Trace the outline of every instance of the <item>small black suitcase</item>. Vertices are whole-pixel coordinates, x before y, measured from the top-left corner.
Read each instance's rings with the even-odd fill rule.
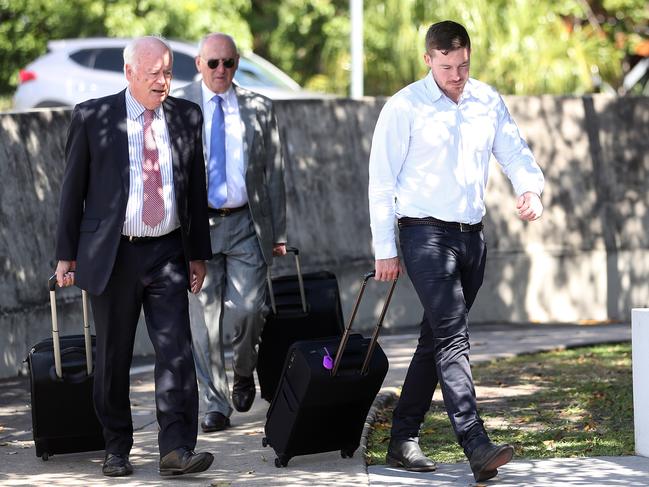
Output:
[[[267,317],[261,337],[258,354],[257,372],[261,391],[261,397],[270,402],[274,396],[282,371],[288,349],[295,341],[342,335],[344,327],[338,284],[335,274],[326,271],[302,274],[300,264],[298,248],[288,247],[286,251],[294,254],[297,274],[268,279],[269,293],[269,304],[272,310]]]
[[[284,367],[280,383],[267,413],[263,446],[271,446],[277,455],[275,466],[284,467],[293,456],[340,450],[342,457],[352,457],[358,446],[368,412],[380,388],[388,370],[388,358],[376,341],[397,280],[391,286],[371,340],[350,332],[362,296],[368,280],[375,272],[365,275],[351,318],[342,338],[337,337],[297,342],[291,346]]]
[[[93,363],[95,347],[94,337],[90,333],[86,291],[82,292],[84,324],[82,335],[59,336],[55,294],[56,282],[53,275],[49,282],[52,323],[52,337],[37,343],[29,352],[27,358],[30,374],[33,436],[36,448],[36,455],[46,461],[53,454],[100,450],[104,449],[104,441],[101,426],[96,416],[93,400]]]

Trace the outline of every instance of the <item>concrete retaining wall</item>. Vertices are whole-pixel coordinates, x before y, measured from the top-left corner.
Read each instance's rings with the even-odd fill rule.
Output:
[[[646,307],[649,301],[649,256],[647,176],[649,169],[649,98],[617,98],[599,95],[592,97],[514,97],[505,99],[546,174],[545,213],[541,221],[527,224],[516,219],[512,189],[494,162],[487,194],[486,238],[489,250],[485,282],[471,313],[472,321],[547,322],[629,321],[632,307]],[[286,183],[288,198],[289,243],[301,249],[304,272],[326,268],[338,274],[346,318],[350,311],[363,273],[373,268],[367,202],[367,163],[373,130],[383,100],[290,100],[276,103],[287,159]],[[53,240],[69,110],[50,110],[0,115],[0,165],[3,183],[0,199],[0,377],[15,375],[30,346],[49,333],[50,320],[46,281],[54,267]],[[394,327],[417,324],[422,311],[407,279],[400,281],[385,326]],[[60,290],[60,322],[64,333],[80,328],[80,302],[75,290]],[[386,289],[377,283],[369,288],[357,321],[366,330],[381,307],[375,298]],[[139,329],[135,353],[149,353],[151,348],[143,326]],[[276,274],[289,272],[293,259],[278,259]]]

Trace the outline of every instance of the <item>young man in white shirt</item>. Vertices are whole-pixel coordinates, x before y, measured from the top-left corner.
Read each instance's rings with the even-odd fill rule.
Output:
[[[538,219],[544,210],[540,198],[544,183],[542,172],[498,93],[489,86],[469,77],[471,47],[468,33],[464,27],[451,20],[432,24],[427,33],[424,60],[431,71],[426,77],[402,89],[389,100],[382,110],[375,129],[370,157],[369,201],[377,280],[393,280],[401,273],[401,266],[397,251],[393,220],[398,219],[400,245],[405,267],[424,308],[420,339],[406,376],[399,402],[394,413],[387,463],[413,471],[433,471],[437,465],[422,453],[418,443],[419,430],[438,382],[442,389],[445,405],[459,444],[464,448],[476,480],[481,481],[494,477],[498,467],[510,461],[513,455],[512,446],[491,444],[478,413],[469,360],[468,313],[484,277],[486,247],[482,231],[482,218],[485,213],[484,197],[490,157],[492,153],[512,183],[517,196],[515,205],[521,220],[530,221]]]

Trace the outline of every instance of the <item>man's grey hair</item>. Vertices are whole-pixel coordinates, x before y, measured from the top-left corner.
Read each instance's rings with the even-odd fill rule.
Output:
[[[147,36],[144,36],[132,39],[126,46],[123,51],[123,58],[125,67],[127,64],[137,69],[137,60],[136,55],[138,47],[144,42],[155,40],[164,45],[170,54],[172,64],[173,66],[173,51],[168,42],[164,37],[157,35],[151,35]]]

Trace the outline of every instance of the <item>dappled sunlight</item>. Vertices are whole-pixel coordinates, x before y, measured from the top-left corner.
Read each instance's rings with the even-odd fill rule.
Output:
[[[521,321],[574,321],[588,317],[595,320],[625,319],[633,305],[629,300],[630,293],[639,296],[647,293],[642,270],[633,268],[629,253],[646,247],[647,198],[640,184],[647,172],[648,139],[641,140],[637,126],[647,122],[649,113],[644,102],[636,104],[620,99],[602,96],[590,98],[541,96],[537,97],[506,97],[506,101],[545,173],[546,187],[543,197],[545,213],[539,222],[525,223],[514,217],[515,198],[506,179],[497,167],[492,167],[487,199],[485,234],[489,251],[485,282],[476,302],[473,316],[479,320],[480,310],[489,302],[491,309],[503,309],[494,319]],[[491,283],[497,286],[498,292],[491,292]],[[512,195],[499,199],[493,194]],[[633,261],[642,267],[643,259]]]
[[[545,213],[539,222],[527,223],[518,220],[511,186],[493,160],[486,197],[485,233],[488,249],[486,278],[470,316],[472,321],[551,321],[623,319],[632,306],[645,305],[649,294],[644,258],[649,220],[644,182],[648,175],[649,139],[633,128],[649,121],[647,101],[595,96],[591,98],[538,96],[534,97],[506,97],[506,102],[546,175]],[[301,249],[304,272],[328,269],[338,274],[346,317],[354,299],[355,271],[362,275],[373,263],[367,199],[367,164],[373,129],[384,99],[286,101],[276,102],[280,133],[286,158],[287,221],[290,243]],[[69,109],[0,116],[0,129],[5,165],[3,175],[17,183],[6,186],[0,197],[4,211],[2,215],[0,265],[3,270],[1,309],[5,312],[10,346],[1,351],[4,369],[19,370],[23,351],[46,335],[46,309],[26,311],[25,303],[47,303],[46,290],[37,283],[54,268],[52,253]],[[415,325],[421,312],[406,275],[400,282],[384,325]],[[367,317],[377,315],[376,307],[367,305],[359,315],[359,329],[372,327]],[[106,126],[94,143],[102,147],[115,143]],[[277,272],[293,273],[289,262],[277,261]],[[378,297],[378,293],[368,296],[368,303]]]
[[[499,468],[499,475],[484,485],[505,486],[537,485],[542,486],[576,485],[593,486],[614,486],[635,487],[646,486],[646,459],[635,457],[599,457],[587,459],[581,458],[556,460],[552,459],[528,461],[516,460]],[[467,462],[456,464],[439,464],[436,473],[421,473],[407,472],[401,469],[381,469],[369,466],[372,487],[390,487],[434,485],[442,487],[450,487],[460,485],[475,485]]]
[[[28,382],[26,378],[4,383],[2,399],[0,403],[0,436],[6,444],[0,448],[0,484],[13,486],[50,485],[58,486],[83,485],[157,486],[163,483],[158,474],[157,428],[152,383],[153,372],[132,375],[131,398],[135,427],[134,444],[130,457],[136,471],[129,478],[111,479],[101,475],[102,452],[93,452],[52,456],[47,463],[36,457],[31,439]],[[216,456],[213,465],[207,472],[198,475],[175,478],[169,485],[201,486],[212,485],[235,486],[254,485],[329,486],[355,487],[367,485],[368,479],[359,448],[352,459],[342,459],[338,451],[294,457],[284,469],[274,467],[275,452],[269,447],[262,447],[265,417],[269,404],[257,397],[250,412],[233,414],[231,428],[224,432],[206,434],[199,431],[196,451],[210,451]],[[618,325],[578,327],[559,325],[521,325],[514,327],[503,325],[475,325],[471,328],[473,368],[480,368],[481,354],[492,351],[493,355],[545,348],[570,343],[570,339],[611,341],[614,337],[622,338],[631,331]],[[477,390],[481,408],[493,410],[500,413],[512,410],[498,403],[497,395],[507,388],[510,393],[509,399],[523,398],[524,402],[543,386],[531,370],[516,368],[511,376],[516,380],[500,379],[507,387],[491,383]],[[398,386],[402,381],[417,340],[417,334],[394,336],[385,334],[380,340],[390,359],[390,371],[381,393],[396,395]],[[450,482],[471,481],[468,465],[464,462],[452,465],[442,464],[433,478],[424,473],[415,475],[401,470],[386,469],[393,485],[399,485],[400,479],[431,485],[431,479],[445,479]],[[585,426],[589,422],[575,410],[567,408],[561,414],[564,421],[581,421]],[[520,478],[511,464],[501,469],[501,478],[508,480]],[[443,411],[441,394],[438,388],[433,399],[433,411]],[[500,423],[492,412],[486,417],[488,426],[497,428]],[[533,427],[533,421],[516,426],[520,431]],[[625,368],[625,361],[618,360],[615,367]],[[612,357],[611,351],[596,356]],[[548,443],[544,448],[555,448],[554,444]],[[574,466],[569,473],[579,472]],[[627,468],[625,475],[634,470]]]

